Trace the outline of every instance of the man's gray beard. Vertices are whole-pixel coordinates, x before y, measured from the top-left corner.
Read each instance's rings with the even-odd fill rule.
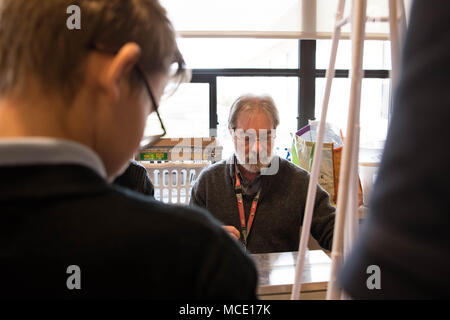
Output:
[[[254,173],[260,173],[262,168],[267,168],[270,164],[274,156],[274,155],[272,152],[271,155],[268,159],[267,164],[262,163],[252,164],[246,163],[245,158],[243,161],[241,158],[239,154],[235,150],[235,154],[237,159],[238,164],[248,171]]]

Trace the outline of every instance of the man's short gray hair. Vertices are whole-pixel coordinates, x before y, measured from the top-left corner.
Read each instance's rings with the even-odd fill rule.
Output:
[[[230,111],[228,122],[229,128],[235,129],[238,117],[240,113],[248,111],[261,110],[267,113],[271,117],[273,124],[275,130],[279,124],[279,114],[276,106],[274,100],[270,96],[266,95],[261,95],[245,94],[236,99],[232,105]]]

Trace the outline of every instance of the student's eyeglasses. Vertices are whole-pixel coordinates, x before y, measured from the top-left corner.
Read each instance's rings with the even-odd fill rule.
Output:
[[[136,70],[143,82],[147,92],[149,96],[159,124],[161,132],[157,134],[144,136],[141,140],[139,150],[143,150],[150,147],[155,144],[166,134],[166,130],[163,123],[158,110],[158,104],[157,104],[149,84],[147,80],[143,71],[139,65],[136,65]]]

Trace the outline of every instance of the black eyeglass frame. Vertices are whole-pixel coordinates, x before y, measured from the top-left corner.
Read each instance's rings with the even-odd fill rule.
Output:
[[[166,135],[166,130],[162,120],[158,111],[159,106],[157,104],[149,84],[146,78],[145,74],[140,66],[137,64],[135,67],[136,70],[144,84],[144,85],[152,103],[153,107],[161,126],[163,133],[159,135],[149,136],[144,136],[141,140],[139,151],[143,150],[150,147],[158,142],[162,137]]]
[[[151,89],[144,72],[140,65],[136,63],[135,68],[139,76],[143,82],[147,92],[153,105],[154,110],[160,123],[163,133],[159,135],[151,136],[143,136],[141,140],[140,145],[138,152],[150,147],[158,142],[162,137],[166,135],[166,130],[161,118],[158,110],[159,108],[158,104],[157,104]],[[111,53],[111,51],[107,50],[100,45],[92,43],[89,48],[100,52]]]

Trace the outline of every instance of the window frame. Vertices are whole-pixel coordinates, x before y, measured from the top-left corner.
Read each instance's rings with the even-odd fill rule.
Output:
[[[298,68],[233,68],[211,69],[192,69],[192,83],[208,83],[210,90],[210,105],[209,126],[210,136],[217,136],[217,127],[218,123],[217,108],[217,77],[297,77],[299,81],[297,115],[297,130],[308,124],[309,120],[315,120],[315,106],[316,78],[326,78],[326,69],[316,69],[316,40],[310,40],[300,39],[298,42],[299,49],[298,53]],[[369,70],[365,69],[363,72],[363,78],[372,78],[383,79],[390,78],[390,70],[386,69]],[[335,78],[348,78],[350,73],[350,69],[335,69]]]

